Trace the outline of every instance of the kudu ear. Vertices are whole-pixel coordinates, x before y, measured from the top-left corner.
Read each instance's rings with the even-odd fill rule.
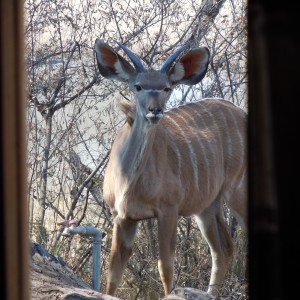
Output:
[[[204,47],[194,49],[190,51],[181,58],[170,70],[168,74],[170,79],[173,84],[179,84],[192,85],[196,84],[202,80],[206,73],[208,66],[210,55],[208,48]]]
[[[128,81],[131,77],[135,75],[136,73],[135,69],[121,56],[117,53],[109,46],[100,39],[96,39],[95,44],[95,50],[98,67],[101,75],[108,79],[113,79],[123,81]]]

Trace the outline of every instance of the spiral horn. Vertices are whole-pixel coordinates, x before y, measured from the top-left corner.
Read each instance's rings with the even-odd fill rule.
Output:
[[[160,68],[160,73],[166,73],[168,71],[172,64],[175,60],[188,46],[189,45],[184,45],[177,50],[170,56],[167,58]]]
[[[124,51],[130,59],[132,62],[135,68],[138,73],[146,72],[146,70],[140,59],[130,50],[127,47],[120,43],[116,41],[116,42]]]

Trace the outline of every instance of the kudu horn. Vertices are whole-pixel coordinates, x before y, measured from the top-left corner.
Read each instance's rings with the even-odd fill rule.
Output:
[[[160,69],[160,73],[167,73],[169,69],[174,61],[188,46],[189,45],[185,45],[181,47],[170,56],[167,59],[162,65]]]
[[[116,41],[116,42],[124,51],[130,59],[135,67],[136,71],[139,73],[146,72],[146,70],[141,61],[134,53],[125,46],[122,44]]]

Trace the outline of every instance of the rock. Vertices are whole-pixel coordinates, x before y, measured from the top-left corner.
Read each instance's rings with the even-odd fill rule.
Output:
[[[30,291],[32,300],[53,299],[78,300],[121,300],[118,298],[106,295],[100,292],[94,291],[90,285],[85,282],[76,274],[73,271],[63,260],[51,254],[45,249],[37,243],[31,242],[31,251],[30,270],[31,286]]]
[[[161,300],[164,300],[209,300],[213,300],[216,299],[212,296],[203,291],[198,290],[193,288],[175,288],[172,292],[171,294]]]

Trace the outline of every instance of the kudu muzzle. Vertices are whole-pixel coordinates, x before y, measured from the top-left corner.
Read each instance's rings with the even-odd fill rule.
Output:
[[[163,107],[160,102],[158,98],[159,96],[159,92],[155,93],[151,93],[151,95],[149,95],[150,99],[148,107],[148,112],[146,115],[146,117],[150,122],[155,123],[156,123],[163,117],[164,111]]]

